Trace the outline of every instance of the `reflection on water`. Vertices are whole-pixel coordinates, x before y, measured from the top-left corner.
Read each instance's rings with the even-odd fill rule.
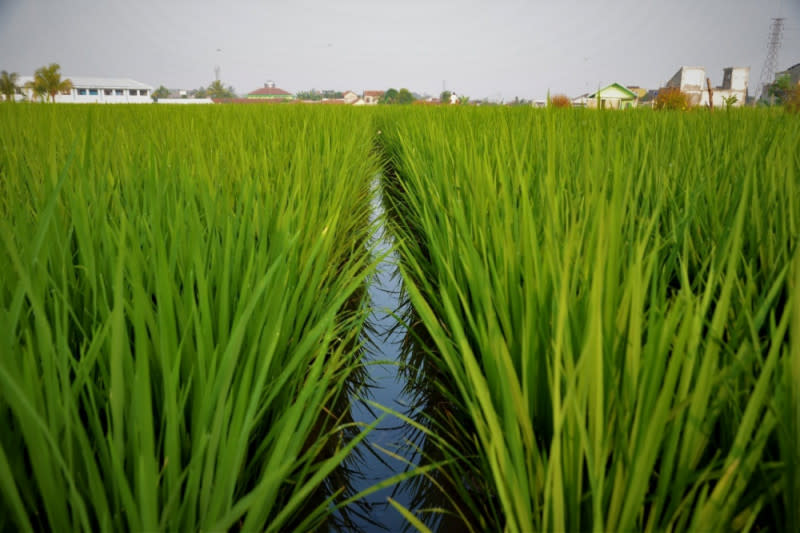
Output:
[[[399,327],[393,314],[398,308],[402,281],[395,274],[395,254],[388,254],[382,262],[368,289],[372,307],[367,333],[366,386],[360,392],[361,399],[370,400],[398,412],[407,413],[408,409],[403,394],[404,387],[398,371],[400,351],[405,332]],[[360,471],[350,480],[354,489],[364,490],[396,475],[406,470],[408,464],[385,451],[404,457],[413,464],[415,458],[406,453],[404,443],[407,429],[403,421],[393,416],[387,415],[356,449],[359,464],[353,466]],[[412,497],[399,484],[382,489],[367,496],[351,514],[354,530],[367,532],[402,531],[408,523],[399,512],[389,504],[389,497],[410,509]],[[353,419],[365,425],[373,423],[382,413],[360,400],[355,400],[351,410]],[[375,236],[376,254],[386,255],[392,247],[391,238],[384,234],[382,225]],[[373,205],[373,222],[382,218],[380,199],[376,193]]]
[[[434,531],[451,531],[486,530],[498,525],[498,521],[485,522],[486,517],[494,514],[490,492],[475,474],[478,470],[474,463],[474,443],[464,442],[464,435],[473,434],[467,418],[448,396],[455,389],[436,369],[432,344],[404,292],[401,278],[397,270],[397,255],[389,252],[392,246],[391,236],[384,234],[382,202],[377,194],[373,209],[373,220],[382,223],[375,237],[376,253],[386,255],[368,289],[373,311],[369,321],[366,387],[356,395],[401,413],[435,434],[435,438],[391,415],[387,415],[359,446],[351,470],[350,486],[357,492],[416,467],[448,460],[447,466],[433,470],[426,476],[418,475],[371,494],[349,510],[349,529],[368,532],[405,531],[414,529],[387,500],[391,498],[410,510]],[[354,420],[364,425],[371,424],[382,412],[372,409],[364,401],[354,400],[351,411]]]

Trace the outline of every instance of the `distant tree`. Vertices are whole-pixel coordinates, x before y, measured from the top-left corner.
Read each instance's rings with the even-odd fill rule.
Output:
[[[298,100],[313,101],[317,101],[322,99],[322,93],[314,90],[307,91],[301,91],[295,94]]]
[[[459,95],[458,101],[460,105],[465,105],[469,104],[470,99],[469,97],[465,95],[461,95],[460,97]]]
[[[32,86],[34,92],[37,96],[48,95],[51,102],[55,102],[55,96],[60,92],[68,91],[72,89],[73,85],[70,79],[61,79],[60,66],[58,63],[51,63],[50,65],[37,69],[34,75],[34,80]]]
[[[207,96],[207,92],[206,88],[202,87],[193,92],[193,98],[206,98]]]
[[[10,73],[4,70],[0,72],[0,93],[4,96],[6,101],[14,102],[14,98],[17,88],[17,84],[18,74],[14,72]]]
[[[409,90],[405,88],[401,88],[398,92],[396,100],[396,104],[410,104],[414,102],[415,98]]]
[[[224,87],[223,83],[219,80],[215,80],[210,84],[206,90],[207,96],[211,98],[233,98],[235,95],[231,89]]]
[[[654,109],[661,110],[685,110],[689,108],[689,103],[688,96],[677,88],[672,87],[670,88],[662,88],[658,93],[654,101]]]
[[[557,108],[567,108],[571,107],[571,101],[567,95],[561,94],[557,94],[552,96],[549,101],[551,106]]]
[[[380,103],[387,104],[395,104],[398,96],[398,92],[395,88],[390,88],[385,92],[380,101]]]
[[[47,94],[47,89],[40,80],[35,79],[25,83],[24,88],[31,91],[33,101],[38,100],[42,102],[44,101]]]
[[[160,99],[169,97],[170,92],[165,86],[161,85],[151,94],[151,98],[155,101],[157,101]]]
[[[791,94],[792,90],[792,82],[791,78],[787,73],[774,81],[768,88],[768,95],[774,103],[780,105],[784,103]]]
[[[440,102],[443,104],[449,104],[450,102],[450,98],[452,94],[452,92],[446,90],[441,92],[440,97]]]

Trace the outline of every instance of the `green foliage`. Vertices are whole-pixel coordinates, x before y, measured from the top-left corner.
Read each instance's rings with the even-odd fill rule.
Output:
[[[449,104],[451,99],[452,93],[451,91],[446,91],[446,90],[441,93],[439,98],[441,103],[444,104]]]
[[[18,74],[14,72],[10,73],[4,70],[0,72],[0,95],[2,95],[6,101],[13,102],[15,98],[17,87]]]
[[[157,89],[152,92],[151,97],[154,101],[164,98],[168,98],[170,93],[169,89],[162,85],[160,85]]]
[[[296,98],[299,100],[314,101],[320,101],[326,99],[342,99],[345,95],[339,91],[327,90],[319,91],[314,89],[307,91],[301,91],[296,94]]]
[[[790,96],[792,89],[792,81],[790,75],[785,74],[774,81],[768,88],[768,96],[775,103],[779,105],[783,104],[786,99]]]
[[[210,98],[231,98],[236,97],[232,87],[226,88],[220,80],[215,80],[210,84],[206,90],[206,96]]]
[[[346,110],[219,106],[191,109],[150,106],[0,106],[0,342],[0,531],[309,531],[321,527],[338,499],[351,495],[346,481],[330,481],[353,447],[347,393],[361,368],[360,334],[366,314],[363,286],[374,265],[369,252],[371,183],[377,169],[371,150],[369,117]]]
[[[46,95],[51,103],[55,102],[55,97],[58,93],[71,90],[73,87],[71,80],[61,78],[60,65],[56,63],[52,63],[47,66],[42,67],[36,70],[33,81],[26,85],[27,88],[31,89],[35,96],[42,100]]]
[[[405,88],[401,88],[399,91],[393,88],[389,88],[384,94],[381,100],[381,104],[396,104],[405,105],[413,103],[415,99],[409,90]]]
[[[724,104],[725,106],[728,110],[732,108],[738,101],[738,97],[735,95],[731,95],[731,96],[723,98]]]
[[[800,212],[800,123],[790,116],[744,109],[722,114],[587,114],[581,110],[467,109],[384,112],[380,143],[386,159],[385,192],[391,230],[397,238],[405,287],[432,346],[421,355],[436,372],[436,386],[446,396],[449,425],[432,426],[429,434],[440,441],[450,478],[474,488],[479,517],[462,525],[462,529],[505,531],[796,531],[800,526],[800,315],[798,228]]]

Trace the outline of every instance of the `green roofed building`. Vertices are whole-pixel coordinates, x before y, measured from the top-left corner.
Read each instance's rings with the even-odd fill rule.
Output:
[[[617,83],[612,83],[587,97],[587,107],[593,108],[610,109],[622,109],[636,107],[638,99],[637,94],[625,87]]]
[[[294,98],[292,94],[288,92],[276,87],[274,82],[267,82],[264,87],[248,93],[247,99],[254,99],[278,101],[283,100],[290,100]]]

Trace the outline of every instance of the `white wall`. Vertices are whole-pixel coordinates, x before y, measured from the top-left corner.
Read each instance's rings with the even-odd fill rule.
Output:
[[[188,105],[195,104],[214,104],[213,100],[210,98],[159,98],[157,101],[158,104],[184,104]]]

